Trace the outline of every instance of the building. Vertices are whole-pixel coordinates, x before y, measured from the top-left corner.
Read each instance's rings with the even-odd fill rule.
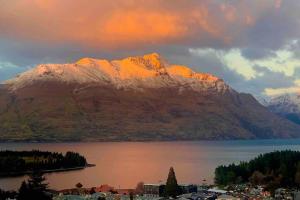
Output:
[[[144,184],[144,195],[150,196],[153,197],[159,197],[164,196],[165,186],[165,184]],[[186,184],[182,184],[178,186],[182,194],[195,193],[197,193],[197,185]]]
[[[293,193],[293,199],[296,200],[300,200],[300,192],[298,191],[297,191]]]
[[[163,184],[144,184],[144,195],[148,196],[155,197],[163,196],[165,188],[165,185]]]
[[[186,184],[183,184],[179,185],[179,186],[181,190],[182,194],[193,193],[197,193],[198,190],[197,185]]]

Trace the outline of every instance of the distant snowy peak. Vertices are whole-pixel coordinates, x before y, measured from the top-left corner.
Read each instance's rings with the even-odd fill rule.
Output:
[[[300,95],[298,94],[284,94],[286,95],[279,96],[272,98],[268,104],[268,106],[273,112],[280,113],[300,113]]]
[[[223,92],[229,90],[231,90],[229,86],[225,84],[223,80],[210,74],[201,73],[197,73],[185,66],[175,65],[171,65],[157,53],[153,53],[142,56],[130,57],[124,59],[111,61],[89,58],[83,58],[72,64],[42,64],[26,72],[19,75],[13,79],[6,81],[6,82],[13,91],[40,81],[57,81],[69,83],[86,84],[86,83],[101,84],[111,84],[118,88],[142,90],[146,88],[175,87],[179,87],[179,90],[188,89],[196,91],[210,91]]]

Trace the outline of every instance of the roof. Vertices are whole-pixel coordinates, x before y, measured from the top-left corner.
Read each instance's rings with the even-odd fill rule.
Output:
[[[209,189],[208,192],[220,193],[223,194],[227,193],[227,191],[219,189]]]

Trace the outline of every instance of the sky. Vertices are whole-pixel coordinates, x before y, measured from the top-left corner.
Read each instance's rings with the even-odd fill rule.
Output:
[[[300,0],[88,0],[0,0],[0,82],[8,79],[41,63],[71,63],[83,57],[118,59],[125,57],[155,52],[159,53],[170,63],[187,65],[196,71],[210,73],[222,78],[232,87],[240,92],[247,92],[259,97],[265,98],[288,93],[300,92]]]

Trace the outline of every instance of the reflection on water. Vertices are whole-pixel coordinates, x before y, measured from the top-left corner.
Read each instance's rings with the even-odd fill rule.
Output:
[[[78,152],[86,157],[89,163],[96,164],[96,167],[88,168],[82,170],[47,174],[47,179],[52,189],[61,189],[74,187],[76,183],[81,182],[86,187],[98,186],[105,183],[116,187],[127,188],[132,188],[140,181],[147,183],[155,183],[165,180],[170,166],[174,166],[177,178],[180,183],[202,183],[202,179],[206,179],[209,183],[213,183],[213,174],[215,167],[221,164],[228,164],[232,162],[238,162],[242,160],[248,160],[261,153],[277,150],[287,149],[300,150],[300,139],[295,140],[263,140],[241,141],[220,141],[214,142],[210,141],[190,142],[148,142],[92,143],[54,143],[50,144],[40,143],[0,143],[0,149],[3,150],[9,149],[14,150],[30,150],[35,149],[60,152],[73,151]],[[0,178],[0,188],[7,189],[17,189],[21,182],[27,177],[17,177],[13,178]]]

